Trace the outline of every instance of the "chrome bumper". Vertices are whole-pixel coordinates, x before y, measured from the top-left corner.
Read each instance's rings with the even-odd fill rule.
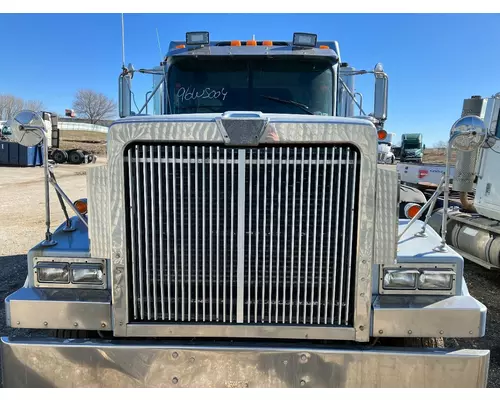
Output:
[[[463,350],[457,351],[409,349],[378,349],[366,347],[344,348],[275,346],[271,347],[239,346],[187,346],[169,342],[151,343],[123,341],[110,342],[104,341],[62,340],[47,339],[43,341],[2,339],[4,387],[302,387],[486,387],[490,351],[480,350]]]

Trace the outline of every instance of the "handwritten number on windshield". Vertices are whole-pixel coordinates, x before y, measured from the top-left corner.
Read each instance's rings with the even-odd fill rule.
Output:
[[[176,96],[182,101],[189,101],[199,99],[217,99],[222,98],[220,99],[224,101],[228,93],[226,91],[224,87],[219,90],[212,89],[210,88],[206,88],[200,91],[196,90],[190,87],[187,88],[181,87],[177,92]]]

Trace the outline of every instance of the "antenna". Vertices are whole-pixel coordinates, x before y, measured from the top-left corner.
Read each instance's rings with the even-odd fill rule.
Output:
[[[122,34],[122,67],[125,68],[125,48],[124,31],[124,17],[122,12],[121,16]]]
[[[255,40],[255,34],[252,35],[252,40]]]
[[[163,60],[163,54],[161,48],[160,40],[158,30],[158,28],[156,28],[156,31],[158,46],[160,54],[160,62],[164,61]]]

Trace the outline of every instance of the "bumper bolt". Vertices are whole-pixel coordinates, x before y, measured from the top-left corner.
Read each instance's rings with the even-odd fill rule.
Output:
[[[104,323],[101,323],[101,327],[104,328],[106,327],[106,323],[102,322]]]
[[[43,324],[45,325],[43,326],[48,326],[48,322],[45,321]]]
[[[378,332],[379,334],[383,334],[383,330],[379,330]]]
[[[306,355],[303,354],[301,357],[301,361],[305,362],[306,360],[307,362],[307,358]]]
[[[172,356],[174,359],[178,358],[178,353],[177,352],[173,352],[172,355]]]
[[[16,324],[19,325],[20,325],[20,321],[17,321]]]
[[[75,321],[74,326],[77,327],[78,325],[77,321],[76,323]]]
[[[359,325],[359,330],[362,331],[364,330],[364,326],[362,324],[360,327]]]
[[[195,359],[194,357],[191,357],[190,360],[191,363],[194,363]]]
[[[175,384],[179,383],[178,382],[178,378],[176,377],[175,377],[172,379],[172,383]]]
[[[408,330],[408,334],[412,334],[412,330]]]
[[[442,334],[445,332],[442,330],[440,330],[439,333]]]
[[[472,335],[473,333],[473,331],[468,331],[470,332],[468,333]]]
[[[301,386],[305,386],[306,383],[305,380],[301,380],[300,383]]]

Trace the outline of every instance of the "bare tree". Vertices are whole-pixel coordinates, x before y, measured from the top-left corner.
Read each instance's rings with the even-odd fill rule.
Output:
[[[442,149],[447,147],[447,142],[443,141],[442,139],[441,141],[436,142],[433,147],[437,149]]]
[[[89,89],[81,89],[76,94],[73,103],[73,108],[77,114],[90,120],[90,123],[94,124],[105,119],[108,119],[113,117],[117,109],[116,104],[113,100],[102,94]]]
[[[21,98],[15,96],[10,94],[0,94],[0,120],[7,120],[11,119],[18,113],[24,109],[27,109],[35,111],[39,111],[43,110],[44,106],[42,101],[38,100],[32,100],[26,101]]]

